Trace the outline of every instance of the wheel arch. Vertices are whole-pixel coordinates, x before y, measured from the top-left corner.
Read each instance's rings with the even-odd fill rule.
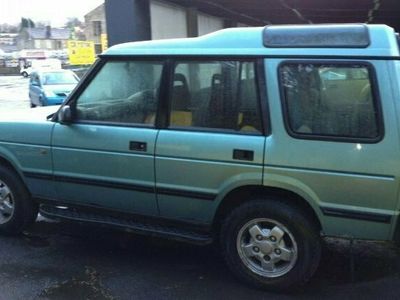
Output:
[[[0,153],[0,165],[5,167],[11,170],[17,174],[26,187],[27,187],[27,184],[24,177],[22,173],[14,162],[10,159],[6,158],[3,154],[4,153]]]
[[[310,217],[312,222],[320,232],[322,229],[322,224],[319,216],[315,208],[306,199],[295,192],[284,188],[259,185],[248,185],[244,186],[241,186],[234,189],[227,193],[224,198],[220,202],[213,219],[213,229],[218,231],[225,216],[231,212],[235,208],[244,203],[261,196],[273,196],[279,198],[283,202],[296,207],[301,210]]]

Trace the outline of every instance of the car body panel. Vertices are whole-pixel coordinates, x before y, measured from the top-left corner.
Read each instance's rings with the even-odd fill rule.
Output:
[[[58,198],[64,202],[101,207],[132,213],[140,213],[148,215],[157,215],[157,208],[154,187],[154,156],[155,142],[158,131],[154,129],[126,128],[119,126],[105,126],[93,124],[72,124],[66,125],[56,124],[53,137],[53,150],[54,174],[56,181]],[[139,141],[147,143],[147,151],[130,151],[130,141]]]
[[[161,130],[157,140],[156,159],[156,176],[157,198],[161,216],[170,218],[185,219],[210,224],[223,194],[241,185],[247,184],[252,185],[261,185],[262,181],[263,157],[265,137],[234,134],[212,133],[172,130]],[[233,149],[241,149],[254,152],[254,159],[250,161],[239,160],[233,158]],[[171,174],[172,170],[176,171]]]
[[[262,55],[281,56],[299,56],[303,55],[316,56],[330,56],[334,55],[341,56],[395,56],[399,55],[399,50],[393,29],[385,25],[368,25],[370,44],[368,47],[354,48],[347,47],[335,48],[333,52],[331,47],[309,47],[305,48],[293,47],[282,47],[270,48],[264,47],[262,38],[264,27],[232,28],[221,30],[196,38],[187,38],[136,42],[119,44],[109,48],[104,52],[103,56],[144,55],[148,57],[164,55],[173,56],[208,56],[212,55],[233,56],[258,56]],[[331,25],[333,29],[335,25]]]
[[[390,81],[385,61],[370,61],[379,75],[377,79],[379,86],[380,98],[382,102],[385,132],[382,140],[376,143],[367,143],[328,141],[315,139],[309,140],[294,138],[289,135],[285,129],[282,117],[283,113],[280,101],[270,101],[271,121],[274,130],[272,136],[267,140],[264,182],[268,181],[270,176],[281,176],[289,181],[300,183],[308,188],[297,187],[307,194],[304,198],[314,202],[313,207],[342,209],[362,213],[369,213],[386,214],[392,216],[391,222],[384,224],[377,222],[370,222],[326,216],[320,218],[324,232],[329,235],[338,235],[347,225],[346,235],[367,238],[390,239],[392,223],[397,219],[398,192],[400,171],[398,131],[397,126],[389,126],[397,123],[391,88],[384,83]],[[266,63],[266,74],[269,79],[267,87],[270,99],[280,99],[279,90],[272,88],[279,84],[277,80],[276,71],[283,59],[269,59]]]
[[[51,108],[41,108],[35,111],[29,110],[23,110],[17,113],[12,114],[0,113],[0,156],[12,164],[25,181],[29,190],[34,197],[38,197],[55,198],[55,190],[51,177],[52,173],[51,138],[54,123],[45,118],[57,109],[53,107]]]

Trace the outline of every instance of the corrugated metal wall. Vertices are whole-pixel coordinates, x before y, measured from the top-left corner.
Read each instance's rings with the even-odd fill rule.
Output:
[[[153,40],[159,39],[174,38],[180,38],[187,37],[187,27],[186,10],[183,8],[174,5],[170,5],[163,2],[155,1],[151,1],[150,5],[151,23],[151,32]]]
[[[219,30],[225,27],[224,26],[223,19],[212,16],[201,13],[199,13],[198,16],[198,26],[199,36],[202,35],[215,31]]]

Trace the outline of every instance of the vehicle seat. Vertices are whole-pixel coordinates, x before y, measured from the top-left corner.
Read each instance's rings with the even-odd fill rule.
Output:
[[[174,81],[172,93],[171,97],[171,101],[172,105],[170,117],[170,124],[178,126],[192,126],[191,98],[189,87],[185,75],[177,72],[174,76]]]

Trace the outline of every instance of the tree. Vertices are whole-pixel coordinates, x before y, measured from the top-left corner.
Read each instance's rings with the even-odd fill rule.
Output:
[[[75,17],[69,17],[67,20],[66,24],[65,22],[65,27],[72,28],[79,27],[83,27],[84,23],[77,18]]]
[[[85,40],[85,37],[83,32],[84,24],[84,23],[77,18],[75,17],[70,17],[65,24],[65,28],[66,27],[70,29],[70,39],[75,40]]]
[[[35,27],[35,23],[29,18],[21,18],[20,31],[21,31],[25,28],[33,28]]]

